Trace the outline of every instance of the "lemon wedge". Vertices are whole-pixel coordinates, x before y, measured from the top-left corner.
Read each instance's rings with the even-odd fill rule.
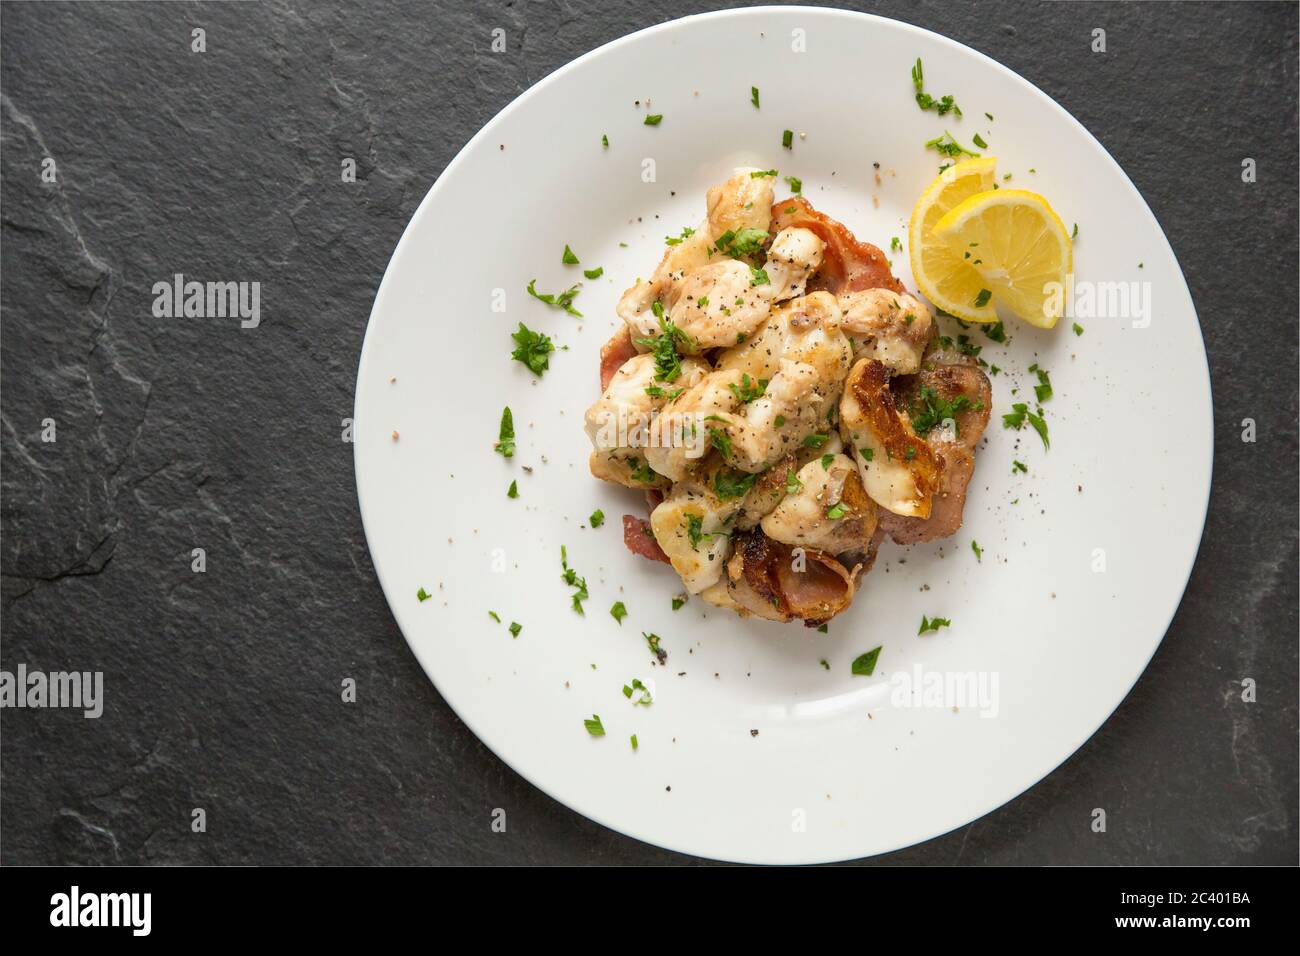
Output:
[[[1024,190],[988,190],[969,196],[943,214],[933,226],[932,240],[947,244],[950,254],[965,261],[979,274],[982,285],[970,302],[990,305],[989,295],[1023,320],[1039,328],[1052,328],[1064,313],[1066,282],[1072,267],[1072,248],[1067,229],[1043,196]]]
[[[942,172],[926,189],[913,208],[909,225],[909,255],[913,276],[921,292],[937,307],[968,322],[995,322],[998,316],[991,300],[975,306],[981,291],[988,288],[987,283],[963,255],[964,250],[954,252],[949,244],[935,236],[934,228],[943,217],[970,197],[993,190],[996,161],[995,157],[979,157],[957,163]]]

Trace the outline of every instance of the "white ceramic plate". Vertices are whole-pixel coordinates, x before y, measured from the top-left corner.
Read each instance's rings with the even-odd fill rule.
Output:
[[[520,774],[580,814],[639,839],[690,854],[740,861],[807,862],[856,858],[910,845],[968,823],[1029,788],[1076,750],[1118,706],[1156,650],[1180,599],[1199,543],[1207,504],[1212,448],[1209,378],[1197,318],[1175,256],[1150,210],[1103,146],[1045,94],[987,57],[928,31],[876,17],[822,9],[760,8],[694,17],[651,28],[600,48],[547,77],[494,118],[446,169],[415,214],[386,272],[366,334],[356,390],[356,469],[362,515],[375,566],[394,615],[423,669],[473,732]],[[886,250],[941,160],[922,144],[947,129],[966,145],[980,132],[1015,185],[1044,193],[1067,223],[1079,223],[1075,270],[1079,283],[1135,283],[1151,314],[1075,315],[1085,334],[1073,335],[1069,317],[1052,333],[1009,322],[1006,347],[970,333],[997,366],[994,413],[957,536],[907,551],[888,544],[852,608],[827,633],[740,619],[694,601],[673,613],[676,575],[624,550],[620,515],[644,513],[639,497],[591,478],[581,413],[598,395],[598,348],[617,327],[613,308],[620,291],[658,262],[665,236],[701,219],[704,190],[743,163],[801,176],[808,199]],[[999,416],[1032,390],[1034,361],[1051,373],[1050,452],[1032,432],[1004,430]],[[900,707],[896,688],[920,675],[982,675],[985,701],[932,698],[933,706]],[[526,283],[556,292],[583,277],[559,261],[566,242],[604,278],[583,284],[580,321],[529,298]],[[518,322],[551,334],[561,346],[540,382],[509,355]],[[931,94],[956,93],[963,120],[917,109],[908,72],[919,55]],[[560,545],[590,586],[585,618],[574,613],[561,574]],[[519,450],[511,461],[492,452],[502,406],[513,407]],[[874,677],[852,676],[849,662],[873,646],[883,646]],[[653,706],[633,706],[621,691],[636,676],[654,687]],[[668,665],[654,666],[642,632],[661,635]],[[951,628],[918,637],[921,615],[951,618]],[[608,736],[590,738],[582,721],[600,714]],[[893,253],[896,272],[912,288],[905,253]],[[617,599],[630,611],[620,626],[607,612]],[[592,531],[586,517],[599,506],[607,523]],[[786,127],[798,133],[789,152],[779,142]],[[750,105],[750,85],[761,87],[761,110]],[[661,126],[644,126],[647,99]],[[656,181],[641,178],[651,158]]]

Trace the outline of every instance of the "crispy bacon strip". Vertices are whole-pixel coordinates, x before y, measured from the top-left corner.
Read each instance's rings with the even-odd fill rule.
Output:
[[[899,485],[906,489],[910,480],[921,517],[928,516],[940,469],[931,445],[918,438],[901,416],[891,390],[889,370],[882,363],[869,359],[861,359],[851,371],[846,386],[857,406],[852,417],[845,411],[844,419],[854,431],[868,432],[885,453],[885,460],[873,462],[875,470],[890,479],[889,496],[898,495],[907,501],[906,492],[895,492]],[[882,494],[878,487],[874,493]]]
[[[928,364],[916,375],[895,379],[899,404],[907,406],[915,402],[922,388],[931,388],[947,402],[963,396],[972,404],[956,417],[957,433],[955,441],[939,440],[927,443],[932,449],[940,469],[929,518],[921,519],[882,512],[880,525],[897,544],[908,544],[951,536],[962,524],[966,493],[975,465],[974,450],[989,421],[992,402],[990,382],[983,371],[973,364]]]
[[[735,554],[728,565],[731,597],[744,609],[758,616],[777,621],[803,620],[806,626],[818,627],[851,605],[854,596],[856,571],[851,572],[832,556],[814,549],[804,549],[804,570],[796,571],[792,548],[767,536],[758,528],[735,536]]]
[[[629,330],[625,324],[601,349],[600,379],[601,383],[601,392],[604,393],[613,377],[624,364],[638,353],[632,341]]]
[[[846,226],[818,211],[803,197],[793,197],[773,204],[771,232],[775,234],[788,227],[797,226],[810,230],[826,243],[823,263],[807,285],[807,292],[825,290],[834,294],[876,288],[886,288],[902,294],[904,287],[891,273],[886,255],[875,245],[859,241]]]
[[[651,560],[671,564],[670,560],[659,545],[651,530],[649,521],[626,513],[623,517],[624,543],[631,552]]]

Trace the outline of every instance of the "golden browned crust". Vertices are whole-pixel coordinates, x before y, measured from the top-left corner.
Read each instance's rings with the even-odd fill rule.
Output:
[[[856,571],[850,571],[832,556],[816,549],[803,549],[803,561],[797,562],[792,547],[767,537],[759,528],[734,536],[735,553],[728,564],[729,589],[735,602],[758,617],[784,622],[801,618],[808,627],[820,626],[850,606],[854,597]]]
[[[927,501],[931,498],[937,483],[939,467],[933,452],[929,445],[914,433],[896,408],[891,390],[889,369],[877,360],[865,359],[857,364],[850,374],[847,384],[867,420],[872,431],[884,447],[890,458],[906,462],[913,475],[918,496]]]

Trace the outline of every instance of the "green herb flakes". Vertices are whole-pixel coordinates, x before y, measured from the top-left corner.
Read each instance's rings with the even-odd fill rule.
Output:
[[[941,627],[947,627],[951,625],[951,621],[949,619],[937,617],[930,619],[923,615],[920,627],[917,633],[920,635],[925,633],[938,631]]]
[[[874,672],[882,647],[879,646],[860,655],[854,659],[851,665],[851,673],[856,676],[872,676]]]
[[[515,434],[511,410],[507,405],[503,410],[500,421],[498,441],[494,443],[494,450],[506,458],[513,457],[515,450]]]
[[[527,291],[531,296],[552,307],[560,309],[576,317],[583,317],[581,312],[572,307],[572,303],[579,293],[581,284],[576,284],[560,293],[538,293],[535,288],[536,278],[528,283]]]

